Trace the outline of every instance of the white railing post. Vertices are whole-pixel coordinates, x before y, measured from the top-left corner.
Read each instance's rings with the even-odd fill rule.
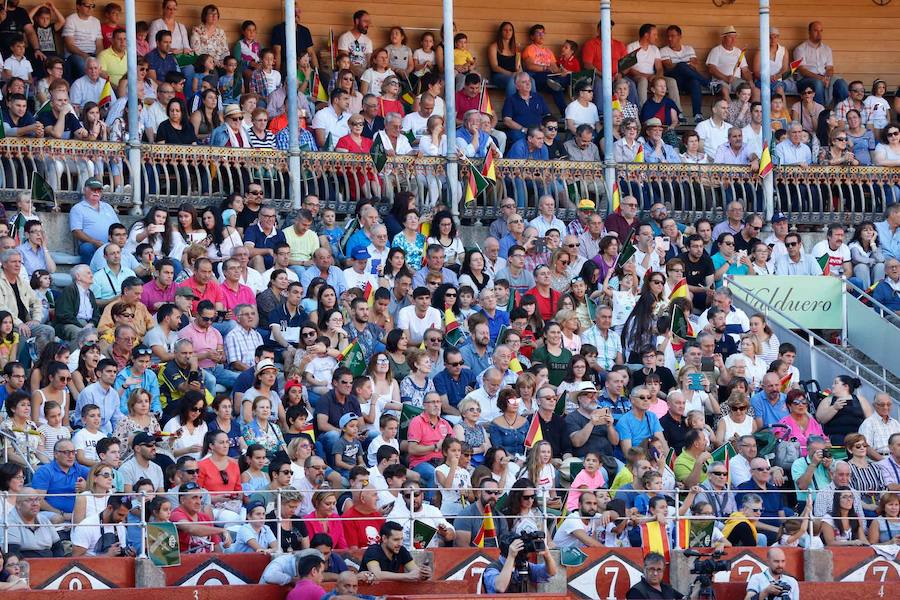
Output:
[[[141,535],[141,543],[142,551],[140,557],[145,558],[149,557],[148,550],[147,520],[146,509],[146,493],[141,491],[139,495],[140,507]]]
[[[453,52],[453,0],[443,0],[443,22],[442,35],[444,50],[444,74],[445,96],[445,129],[447,138],[446,151],[446,157],[447,163],[445,168],[451,213],[458,222],[460,212],[459,205],[459,196],[456,192],[459,182],[456,141],[455,74]],[[486,79],[481,85],[486,85]]]
[[[128,132],[126,137],[128,164],[132,187],[132,207],[131,214],[137,216],[142,215],[142,175],[144,170],[141,158],[141,141],[139,131],[139,111],[137,93],[137,54],[135,41],[136,37],[136,15],[135,0],[125,0],[126,36],[129,41],[126,50],[127,70],[130,75],[127,79],[127,98],[128,121],[127,126]]]
[[[292,205],[294,209],[300,208],[302,200],[302,187],[301,164],[299,142],[297,59],[295,0],[285,0],[284,5],[285,31],[286,38],[284,63],[286,70],[286,80],[289,147],[289,176]],[[320,86],[325,84],[320,81]]]
[[[608,207],[608,212],[612,212],[613,186],[616,180],[616,172],[615,165],[612,105],[612,70],[611,47],[612,37],[611,26],[611,0],[601,0],[600,5],[601,27],[601,39],[602,53],[601,57],[602,79],[602,94],[604,145],[605,149],[604,156],[604,181]]]
[[[770,11],[769,0],[759,0],[759,37],[760,59],[760,89],[763,114],[762,123],[763,144],[767,144],[771,138],[771,77],[769,40],[770,32]],[[766,220],[770,219],[774,213],[774,170],[762,180],[764,195]]]

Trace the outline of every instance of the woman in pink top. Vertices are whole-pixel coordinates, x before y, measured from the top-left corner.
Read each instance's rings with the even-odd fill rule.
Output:
[[[348,548],[343,529],[343,524],[335,509],[337,501],[337,492],[333,490],[322,490],[314,493],[312,499],[314,510],[303,518],[310,538],[319,533],[326,533],[332,538],[334,551]]]
[[[602,489],[606,486],[606,481],[604,471],[600,468],[601,464],[599,454],[592,452],[588,452],[583,459],[583,468],[576,476],[572,483],[567,497],[566,506],[569,512],[577,510],[579,505],[579,501],[582,487],[591,490]]]
[[[788,392],[786,401],[789,411],[789,415],[780,420],[779,424],[786,425],[789,429],[780,435],[784,439],[796,438],[800,445],[800,453],[804,458],[807,454],[807,439],[812,436],[824,436],[823,428],[808,412],[808,402],[804,391],[795,389]]]

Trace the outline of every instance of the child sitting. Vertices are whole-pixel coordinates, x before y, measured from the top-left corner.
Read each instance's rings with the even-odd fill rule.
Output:
[[[344,479],[348,479],[350,471],[354,466],[364,466],[364,451],[361,443],[358,438],[359,434],[359,417],[353,413],[343,415],[340,419],[339,424],[341,435],[334,447],[335,451],[333,456],[334,468]]]
[[[370,443],[367,455],[367,463],[371,466],[377,465],[377,454],[379,449],[383,446],[389,446],[395,448],[399,453],[399,442],[397,438],[399,427],[399,421],[397,417],[391,414],[382,414],[379,420],[379,428],[380,432]]]

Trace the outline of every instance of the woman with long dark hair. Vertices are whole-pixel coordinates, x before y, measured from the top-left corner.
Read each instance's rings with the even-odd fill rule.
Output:
[[[885,257],[878,243],[878,235],[873,222],[867,220],[856,225],[852,239],[848,246],[850,251],[853,268],[853,274],[862,281],[864,289],[868,289],[872,283],[876,283],[884,279],[885,269]]]
[[[507,98],[515,95],[515,74],[522,71],[520,50],[516,41],[514,25],[508,21],[504,21],[498,27],[494,42],[489,45],[488,52],[488,58],[491,71],[491,83],[496,87],[504,91]]]
[[[138,245],[144,243],[150,244],[157,256],[167,256],[171,248],[172,236],[171,226],[166,209],[161,206],[153,206],[140,221],[135,222],[130,229],[123,253],[127,252],[134,253]]]
[[[573,358],[572,353],[563,346],[563,338],[561,326],[553,321],[549,321],[543,329],[544,345],[536,349],[532,355],[533,362],[545,364],[549,371],[549,381],[551,385],[558,386],[562,381]]]
[[[656,294],[648,289],[640,294],[632,312],[627,318],[622,329],[621,338],[623,351],[629,364],[640,364],[642,350],[652,347],[656,347],[656,322],[657,316],[654,310],[659,299]],[[647,278],[650,286],[662,290],[665,283],[665,277],[660,273],[650,273]]]
[[[451,214],[448,210],[440,210],[431,218],[431,234],[426,240],[426,246],[433,244],[437,244],[443,247],[445,252],[445,266],[452,269],[459,268],[464,250],[461,238],[458,235],[456,224]]]
[[[830,438],[832,445],[842,446],[846,435],[858,431],[863,421],[873,413],[873,408],[867,399],[857,393],[861,383],[861,379],[847,375],[838,375],[833,381],[831,389],[833,394],[822,399],[816,411],[816,418],[823,426],[824,433]]]
[[[203,448],[202,443],[204,437],[209,428],[203,418],[206,407],[204,391],[188,390],[180,401],[178,414],[170,419],[164,426],[163,433],[173,434],[176,438],[172,445],[173,454],[176,459],[183,455],[188,455],[198,459]]]
[[[379,286],[392,289],[398,276],[404,274],[412,278],[413,274],[408,267],[406,260],[407,253],[403,248],[397,247],[393,247],[389,249],[385,263],[379,281]]]
[[[241,500],[243,493],[240,471],[236,460],[229,455],[231,444],[227,433],[221,430],[207,431],[203,438],[200,459],[197,464],[197,484],[209,492],[215,520],[231,523],[240,521]]]
[[[869,545],[865,534],[864,515],[857,515],[855,508],[855,494],[848,486],[838,486],[833,493],[833,503],[828,513],[823,517],[820,534],[823,542],[826,546],[852,546]]]
[[[492,277],[485,271],[486,263],[484,255],[479,249],[471,249],[466,251],[462,261],[459,280],[459,286],[469,285],[475,292],[476,297],[484,288],[494,288],[494,283]]]
[[[433,293],[432,298],[432,306],[438,310],[443,318],[445,311],[449,309],[458,319],[460,315],[460,308],[459,293],[457,288],[451,284],[445,283],[439,286]]]
[[[316,294],[316,301],[315,310],[308,313],[310,321],[315,322],[320,332],[327,330],[326,323],[326,319],[323,318],[327,312],[334,309],[338,309],[338,296],[335,288],[329,284],[323,283]]]
[[[536,507],[537,495],[534,482],[525,476],[515,481],[510,490],[507,503],[503,510],[503,514],[507,519],[507,524],[510,531],[518,534],[535,532],[541,530],[541,511]]]
[[[208,244],[206,231],[202,228],[198,217],[196,209],[193,205],[185,203],[179,206],[177,213],[177,226],[172,232],[172,238],[171,249],[168,256],[179,261],[186,262],[184,256],[185,251],[193,244],[201,244],[205,247]]]
[[[218,208],[211,206],[203,210],[201,218],[201,224],[206,234],[208,257],[215,262],[223,261],[231,256],[235,248],[243,246],[243,242],[240,235],[235,228],[225,224],[222,218],[222,213]]]

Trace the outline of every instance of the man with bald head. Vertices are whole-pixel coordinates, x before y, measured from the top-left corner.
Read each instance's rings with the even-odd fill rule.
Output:
[[[499,256],[500,245],[498,237],[490,236],[484,240],[483,251],[485,259],[485,272],[495,280],[495,274],[506,267],[506,260]]]
[[[343,272],[340,268],[335,265],[331,250],[327,248],[321,247],[313,253],[313,264],[305,269],[300,276],[300,282],[304,289],[308,289],[311,281],[315,278],[320,278],[325,279],[328,284],[335,288],[338,298],[347,288]]]
[[[767,556],[767,562],[768,566],[766,570],[752,575],[747,582],[747,589],[745,600],[764,600],[770,598],[784,598],[782,587],[786,587],[789,591],[787,597],[793,600],[800,600],[799,585],[796,579],[785,573],[786,558],[783,549],[776,547],[768,549]]]
[[[99,61],[93,57],[89,57],[85,63],[85,74],[73,82],[70,91],[70,103],[80,112],[81,108],[88,102],[98,103],[102,92],[107,80],[101,77],[101,69]],[[116,97],[114,91],[110,90],[111,95],[110,102],[116,101]]]
[[[342,514],[345,537],[350,549],[360,548],[364,549],[378,541],[378,532],[385,520],[378,508],[378,492],[370,485],[366,485],[361,489],[353,492],[353,502],[351,507]]]
[[[64,556],[64,551],[58,533],[46,514],[41,512],[41,493],[30,487],[25,487],[21,491],[19,496],[15,500],[15,509],[7,513],[6,521],[9,527],[8,534],[9,551],[18,553],[25,558],[47,558]]]
[[[345,256],[351,256],[354,249],[358,247],[366,248],[372,241],[372,229],[379,221],[378,210],[371,204],[366,204],[360,208],[359,215],[359,229],[351,235],[346,244],[345,251]]]

